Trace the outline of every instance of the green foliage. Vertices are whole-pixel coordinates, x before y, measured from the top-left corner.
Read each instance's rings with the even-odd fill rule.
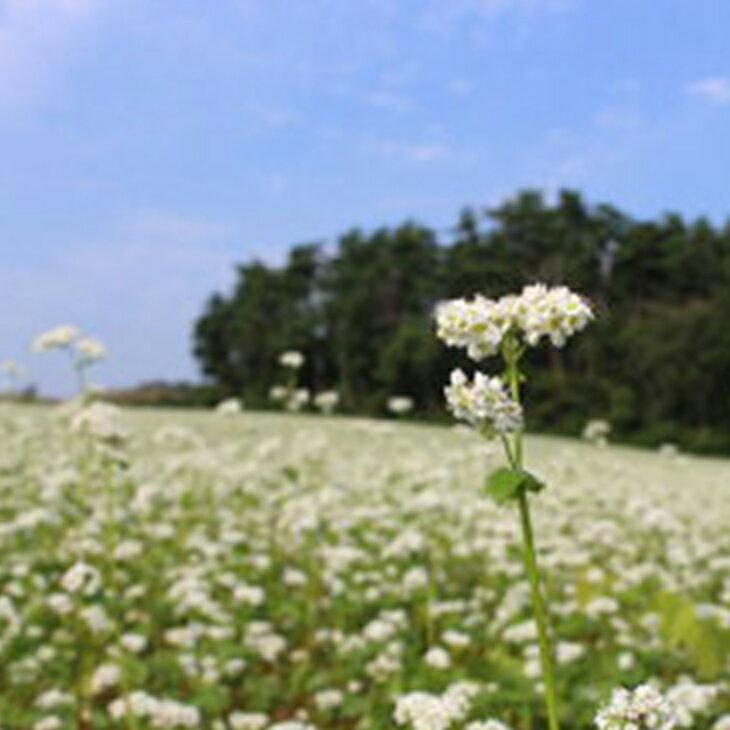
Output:
[[[488,476],[485,487],[486,492],[497,504],[504,504],[517,499],[522,492],[538,492],[545,488],[545,484],[527,470],[503,467],[494,471]]]
[[[390,394],[412,396],[419,415],[437,415],[442,409],[442,388],[452,367],[467,367],[462,354],[441,347],[433,338],[432,307],[442,299],[479,293],[496,297],[532,282],[564,283],[591,299],[599,317],[594,325],[563,350],[545,348],[530,352],[526,365],[531,386],[526,395],[531,429],[578,434],[588,418],[606,418],[612,422],[614,436],[651,446],[671,439],[683,448],[709,452],[727,451],[730,446],[730,255],[730,228],[716,228],[703,219],[690,223],[673,214],[654,221],[636,221],[607,204],[589,205],[578,192],[564,191],[551,203],[537,192],[524,191],[494,209],[463,211],[447,244],[434,231],[411,222],[367,234],[356,229],[341,236],[332,250],[309,244],[294,247],[282,267],[253,262],[238,267],[238,279],[231,293],[211,296],[194,328],[194,351],[204,374],[220,393],[242,395],[248,405],[264,404],[269,388],[281,379],[276,357],[286,349],[299,349],[307,358],[299,380],[311,390],[338,389],[346,412],[381,412]]]

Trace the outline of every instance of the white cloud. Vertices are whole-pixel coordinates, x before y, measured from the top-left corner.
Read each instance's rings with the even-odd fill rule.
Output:
[[[370,106],[396,111],[404,111],[412,106],[412,102],[407,98],[399,94],[387,91],[375,91],[363,95],[363,99],[364,103]]]
[[[582,0],[447,0],[429,0],[421,17],[422,24],[427,28],[440,32],[448,32],[455,26],[464,22],[483,21],[490,21],[501,16],[511,14],[519,16],[522,20],[547,13],[557,13],[573,10]]]
[[[457,158],[458,156],[452,148],[446,145],[440,144],[414,144],[402,143],[386,140],[379,140],[376,144],[377,150],[382,154],[389,156],[398,157],[412,162],[425,163]]]
[[[714,103],[723,104],[730,104],[730,79],[723,77],[710,77],[692,81],[687,87],[687,92],[694,96],[700,97]]]
[[[460,78],[453,78],[448,83],[448,90],[453,94],[459,96],[466,96],[470,94],[474,91],[475,87],[474,83],[468,79]]]
[[[630,130],[637,129],[642,126],[643,119],[640,113],[636,110],[631,108],[619,106],[603,108],[597,112],[594,117],[594,122],[598,127],[609,130]]]
[[[137,238],[174,241],[180,243],[192,243],[229,236],[232,232],[232,227],[227,224],[213,221],[194,219],[163,211],[152,209],[142,209],[129,214],[120,224],[120,229],[127,235],[133,238]]]
[[[35,101],[63,74],[73,50],[73,42],[76,31],[82,28],[108,0],[0,0],[0,106],[6,111]]]

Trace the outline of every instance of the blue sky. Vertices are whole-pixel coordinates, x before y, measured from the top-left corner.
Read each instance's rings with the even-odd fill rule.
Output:
[[[98,369],[97,380],[114,386],[157,377],[194,378],[197,370],[190,356],[190,325],[208,294],[231,285],[233,263],[256,256],[279,261],[290,243],[330,239],[350,226],[372,227],[412,218],[440,227],[449,226],[462,206],[492,204],[521,187],[575,187],[642,217],[673,210],[722,222],[730,211],[730,46],[730,4],[724,0],[127,0],[0,0],[0,359],[11,357],[25,365],[45,390],[60,393],[72,386],[60,357],[29,354],[28,343],[35,334],[56,324],[75,323],[107,343],[111,358]]]

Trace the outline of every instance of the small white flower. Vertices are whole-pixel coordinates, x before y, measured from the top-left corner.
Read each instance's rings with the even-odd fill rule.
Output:
[[[106,357],[106,349],[100,341],[90,338],[84,338],[76,341],[75,345],[78,363],[82,365],[89,365]]]
[[[387,403],[387,407],[390,412],[396,415],[402,415],[413,410],[414,404],[413,399],[407,396],[392,396]]]
[[[615,690],[609,703],[599,710],[595,720],[597,727],[601,730],[670,730],[676,723],[676,717],[668,701],[652,685],[642,685],[633,690],[628,690],[623,688]]]
[[[448,406],[456,418],[465,421],[478,428],[487,427],[501,434],[509,433],[519,430],[522,426],[523,421],[522,408],[507,393],[504,382],[499,377],[490,377],[480,372],[476,372],[471,383],[464,372],[458,369],[451,372],[450,385],[444,388]]]
[[[582,437],[586,440],[599,445],[605,445],[611,430],[611,426],[609,422],[601,419],[594,419],[587,422],[582,433]]]
[[[301,368],[304,363],[304,356],[299,351],[286,351],[279,356],[279,363],[284,367],[296,370]]]
[[[104,441],[123,441],[126,437],[126,433],[119,423],[121,409],[110,404],[99,402],[93,402],[74,414],[70,422],[71,431]]]
[[[448,652],[443,647],[435,646],[429,649],[424,656],[424,663],[430,667],[436,669],[448,669],[451,665],[451,658]]]
[[[339,401],[339,394],[335,391],[324,391],[317,394],[314,398],[314,404],[322,413],[329,414],[333,412]]]
[[[243,409],[241,401],[237,398],[229,398],[216,405],[215,412],[224,416],[233,416],[241,413]]]

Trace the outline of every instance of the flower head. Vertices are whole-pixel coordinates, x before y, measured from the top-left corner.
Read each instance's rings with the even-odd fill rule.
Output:
[[[387,403],[387,407],[390,412],[396,415],[401,415],[409,412],[413,410],[414,404],[413,399],[407,396],[401,396],[397,395],[389,398]]]
[[[72,325],[61,325],[45,332],[40,335],[33,341],[33,350],[40,352],[69,347],[72,343],[80,337],[80,330],[76,327]]]
[[[229,398],[219,402],[215,408],[215,412],[224,416],[233,416],[241,413],[243,409],[242,402],[237,398]]]
[[[500,349],[507,335],[512,333],[528,346],[536,346],[544,336],[555,346],[560,348],[572,334],[584,328],[593,317],[590,307],[584,299],[563,286],[550,288],[542,283],[524,287],[520,295],[510,295],[494,300],[478,295],[473,300],[457,299],[442,303],[436,309],[437,334],[448,346],[465,348],[469,357],[477,361],[496,354]]]
[[[89,365],[106,357],[106,349],[100,341],[92,338],[85,337],[76,341],[75,346],[78,363],[82,365]]]
[[[286,351],[280,355],[279,362],[283,367],[290,368],[294,370],[300,369],[304,363],[304,356],[299,351]]]
[[[667,701],[653,686],[644,684],[633,690],[628,690],[623,688],[615,690],[609,703],[598,712],[595,722],[599,730],[670,730],[677,722],[671,707]]]
[[[503,380],[498,377],[490,377],[480,372],[475,373],[471,382],[462,370],[457,369],[451,372],[450,384],[444,388],[448,406],[456,418],[465,421],[478,428],[487,428],[501,434],[514,432],[522,428],[523,416],[521,406],[508,395]]]
[[[326,414],[332,413],[339,401],[339,394],[335,391],[322,391],[314,396],[314,404],[320,411]]]

